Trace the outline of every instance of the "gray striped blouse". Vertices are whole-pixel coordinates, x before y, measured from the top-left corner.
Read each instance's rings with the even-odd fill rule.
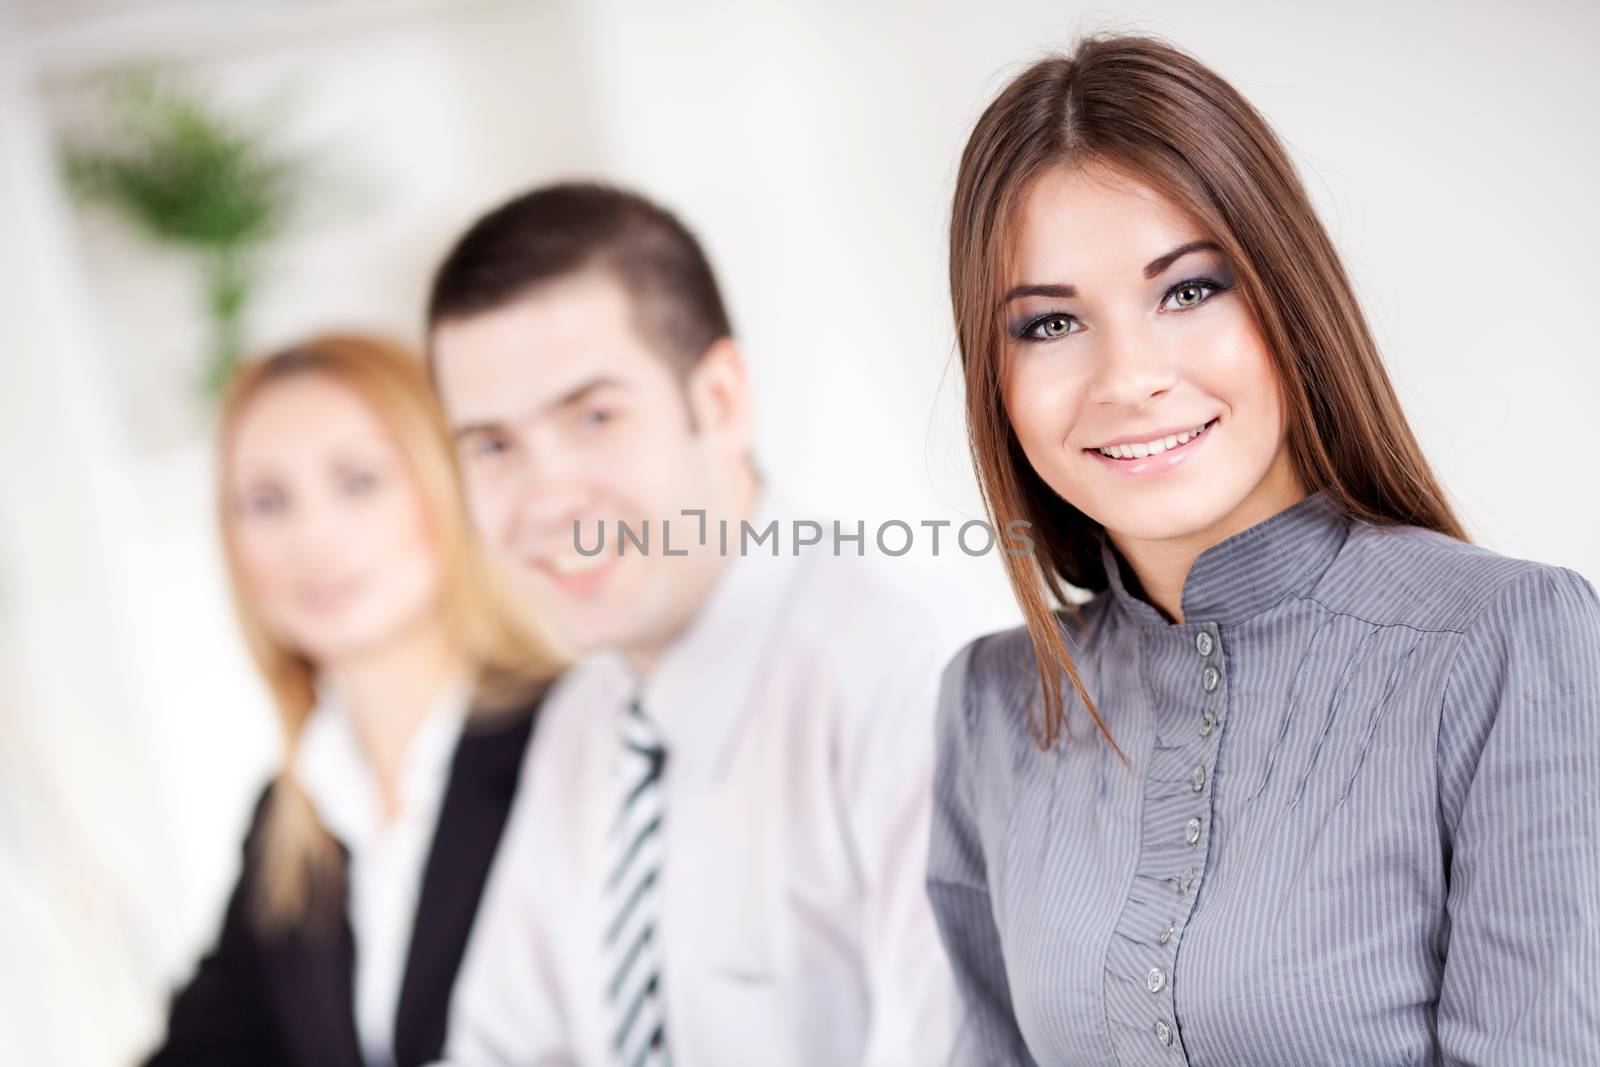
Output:
[[[1123,585],[1120,556],[1104,543],[1110,587],[1082,609],[1083,629],[1065,625],[1076,664],[1130,765],[1118,760],[1067,689],[1069,734],[1044,753],[1030,739],[1027,716],[1038,700],[1035,659],[1024,628],[987,636],[967,645],[944,670],[928,887],[962,1000],[954,1064],[1014,1065],[1600,1064],[1600,597],[1574,571],[1507,558],[1418,528],[1350,522],[1319,492],[1201,554],[1183,587],[1183,624],[1176,626]]]

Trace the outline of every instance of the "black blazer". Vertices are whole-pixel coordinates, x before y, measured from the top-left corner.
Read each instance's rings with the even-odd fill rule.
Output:
[[[338,926],[328,923],[320,934],[305,929],[266,939],[257,933],[251,918],[251,894],[259,876],[254,848],[271,786],[258,802],[245,846],[243,869],[229,901],[219,942],[200,964],[195,977],[173,1000],[166,1042],[144,1064],[151,1067],[364,1067],[353,1009],[354,942],[341,897]],[[450,996],[483,888],[516,788],[539,702],[519,713],[469,718],[456,749],[430,852],[425,862],[416,915],[395,1019],[395,1067],[415,1067],[440,1058]]]

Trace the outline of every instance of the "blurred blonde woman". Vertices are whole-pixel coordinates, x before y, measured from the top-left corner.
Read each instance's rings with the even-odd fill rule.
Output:
[[[242,874],[229,902],[219,941],[173,1004],[166,1042],[148,1062],[153,1067],[193,1064],[409,1067],[437,1058],[443,1043],[447,1004],[483,884],[511,803],[538,705],[563,658],[541,627],[506,599],[470,531],[447,434],[421,363],[403,348],[366,337],[329,335],[242,366],[227,392],[220,422],[218,508],[235,603],[248,644],[275,698],[284,736],[285,763],[261,797],[246,839]]]

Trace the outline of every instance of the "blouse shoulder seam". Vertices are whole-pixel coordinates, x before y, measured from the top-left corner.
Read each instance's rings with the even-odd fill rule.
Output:
[[[1473,634],[1513,590],[1531,579],[1544,580],[1562,571],[1575,575],[1570,569],[1549,564],[1532,563],[1508,576],[1486,597],[1459,631],[1461,639],[1456,642],[1443,666],[1435,731],[1435,757],[1436,779],[1442,764],[1440,748],[1444,734],[1444,709],[1451,693],[1460,656]]]

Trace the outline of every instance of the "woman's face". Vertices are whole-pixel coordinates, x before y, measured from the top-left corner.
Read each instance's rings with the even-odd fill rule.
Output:
[[[441,570],[420,492],[388,432],[369,406],[350,389],[323,375],[307,374],[268,386],[251,401],[237,423],[225,461],[236,551],[248,597],[273,636],[321,666],[370,651],[435,615]]]
[[[1188,216],[1150,188],[1103,166],[1048,171],[1035,181],[1025,200],[1016,250],[1016,268],[1002,313],[1007,334],[1001,388],[1009,418],[1031,466],[1058,495],[1106,528],[1121,543],[1205,536],[1248,514],[1261,519],[1287,505],[1294,481],[1284,443],[1284,407],[1268,348],[1239,292],[1229,263]]]

